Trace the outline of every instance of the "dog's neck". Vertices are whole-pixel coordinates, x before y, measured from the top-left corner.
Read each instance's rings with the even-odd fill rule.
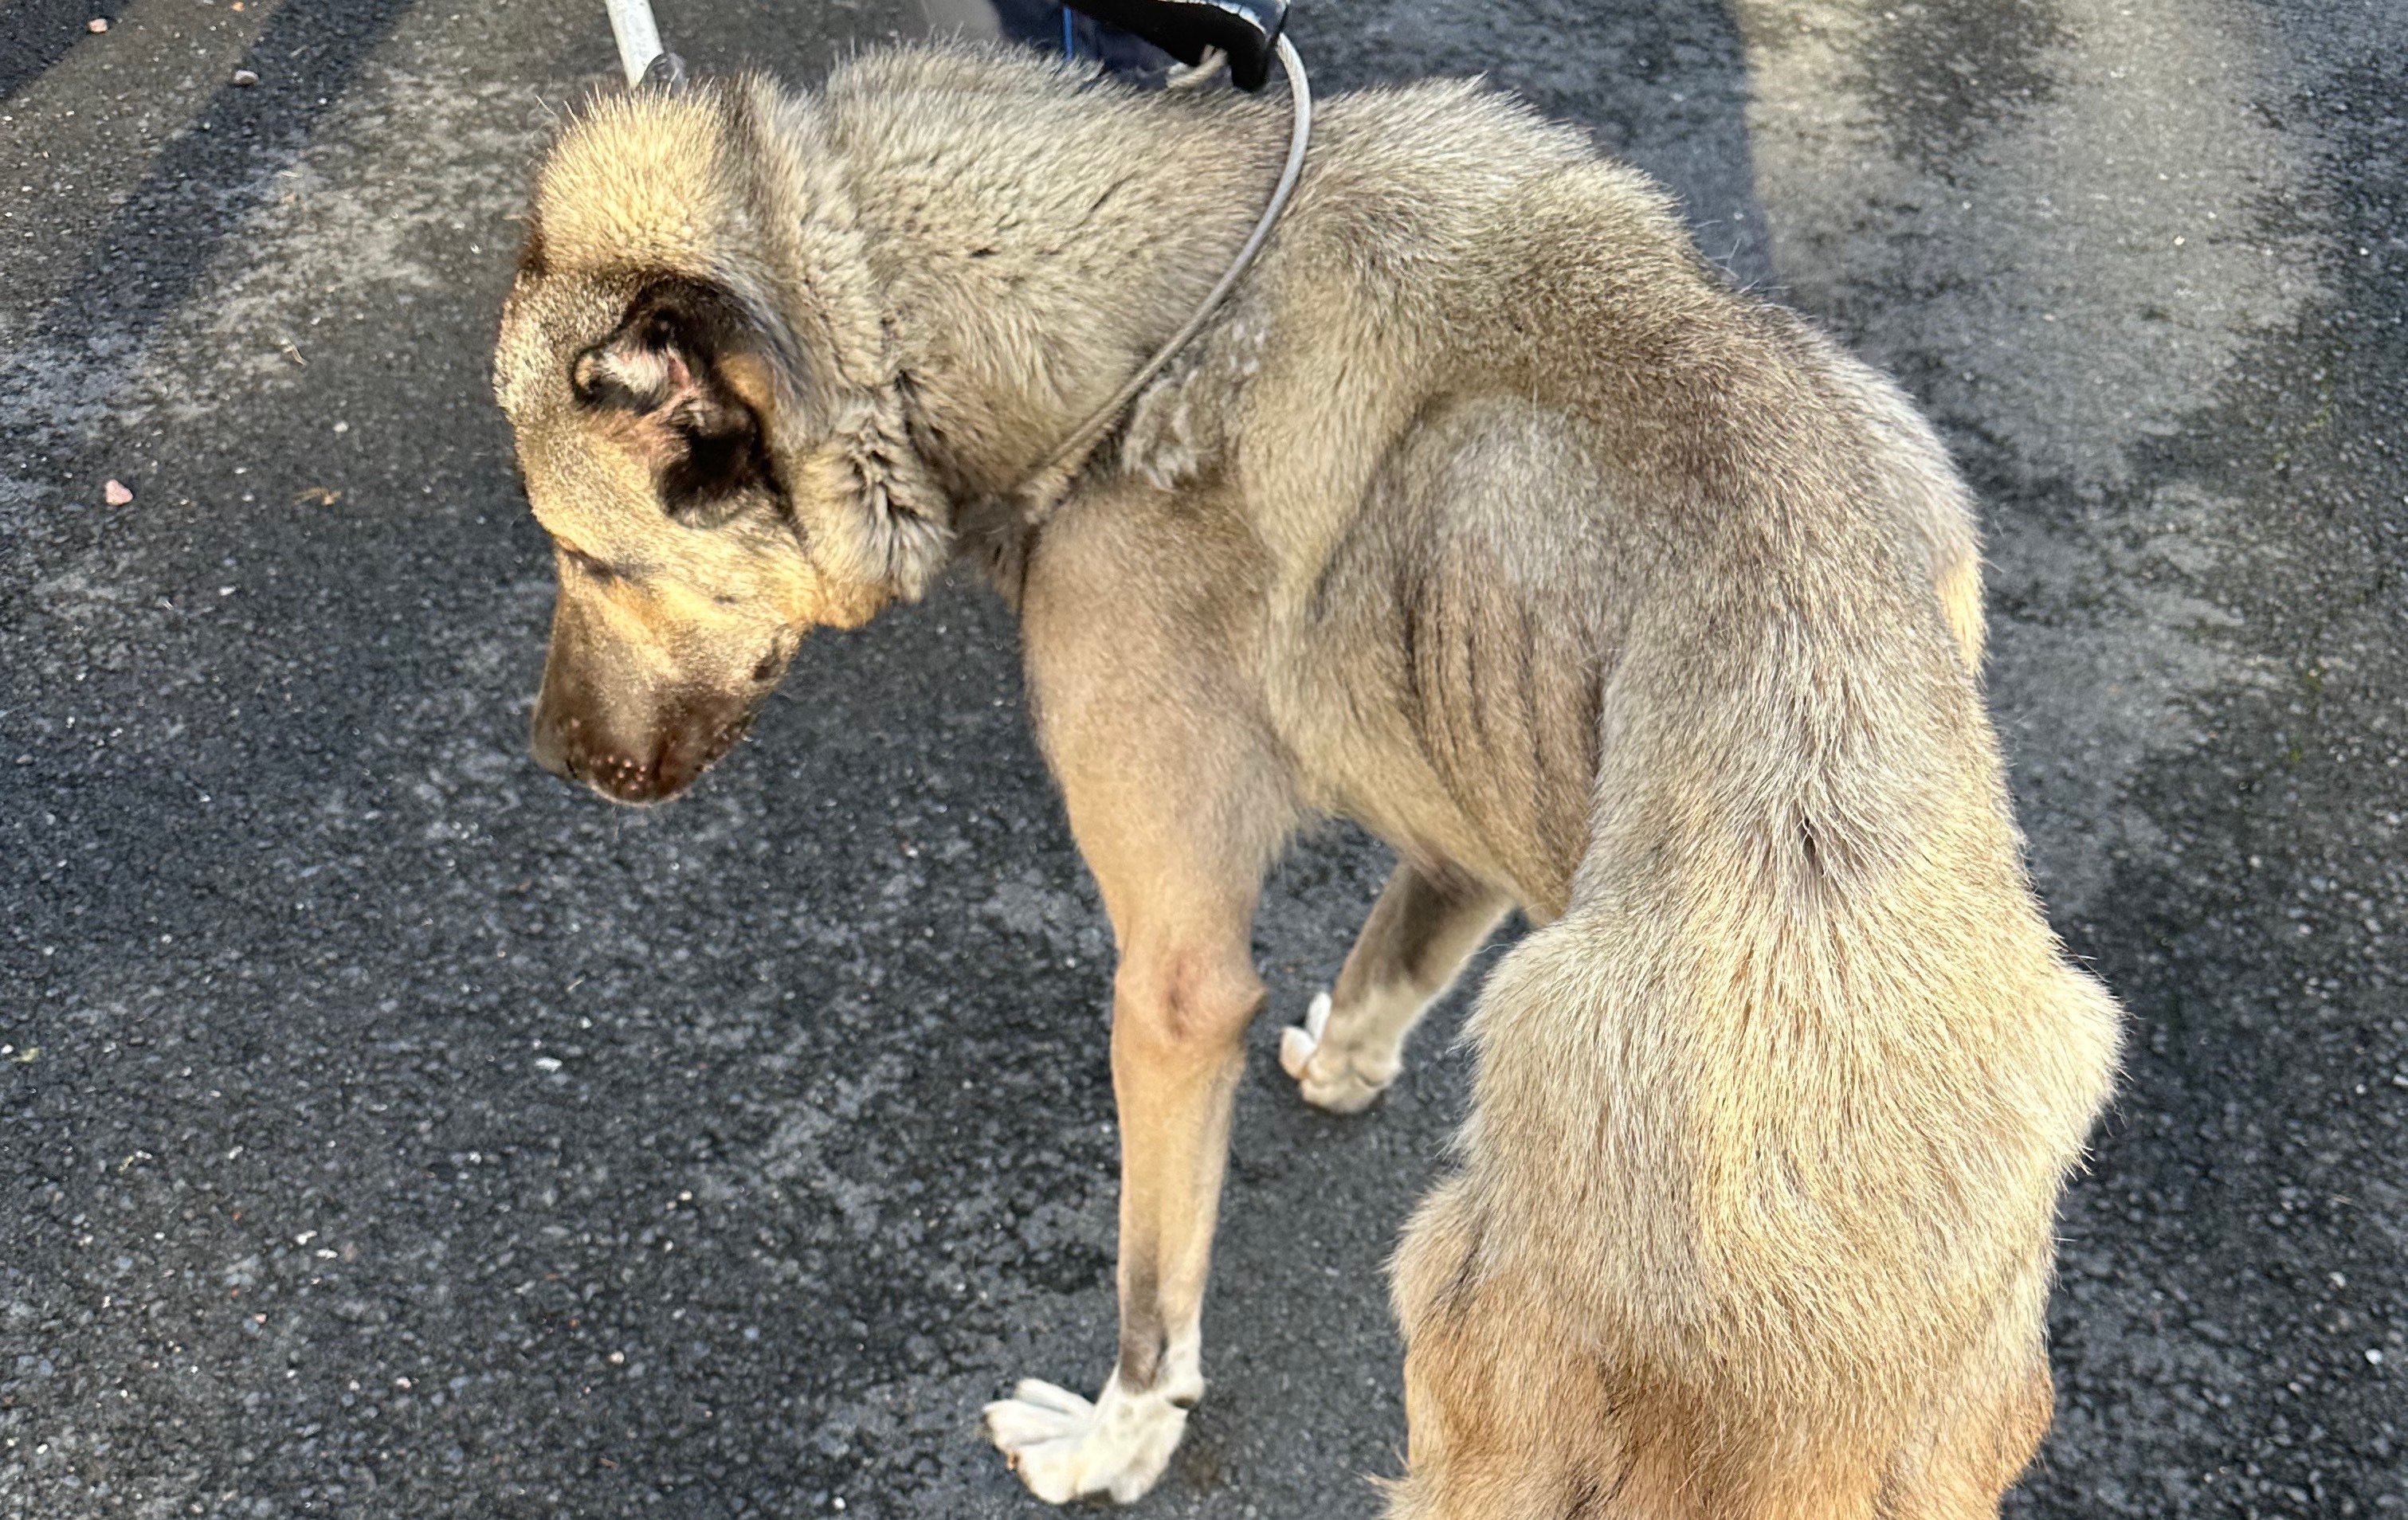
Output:
[[[1268,193],[1282,149],[1281,114],[1252,100],[1134,94],[1109,84],[1084,88],[1060,72],[1010,65],[976,82],[996,88],[853,91],[829,99],[831,136],[848,169],[864,250],[880,290],[911,420],[914,449],[956,503],[985,499],[1018,485],[1174,333],[1234,256]]]

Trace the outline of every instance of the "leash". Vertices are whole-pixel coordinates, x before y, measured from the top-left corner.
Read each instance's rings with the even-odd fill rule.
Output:
[[[1300,179],[1311,131],[1312,100],[1307,73],[1283,29],[1289,0],[1085,0],[1077,7],[1104,22],[1142,37],[1189,66],[1189,82],[1210,73],[1209,62],[1216,53],[1226,60],[1233,83],[1251,92],[1264,88],[1273,57],[1289,85],[1293,121],[1284,165],[1258,221],[1227,268],[1188,319],[1118,391],[1006,495],[1032,507],[1056,495],[1133,401],[1198,334],[1256,259]],[[687,76],[683,60],[663,49],[649,0],[604,0],[628,88],[676,88]],[[1065,7],[1065,36],[1069,36],[1069,15]]]
[[[1101,407],[1007,495],[1026,501],[1050,495],[1074,473],[1085,455],[1117,422],[1124,411],[1201,330],[1254,263],[1284,209],[1300,177],[1310,136],[1312,107],[1308,78],[1291,42],[1283,35],[1274,38],[1273,50],[1290,88],[1293,111],[1289,144],[1283,168],[1261,216],[1228,267],[1182,327]],[[1233,80],[1238,55],[1232,54]]]
[[[631,91],[650,83],[657,87],[670,87],[682,82],[686,73],[682,60],[663,49],[649,0],[605,0],[624,78]]]

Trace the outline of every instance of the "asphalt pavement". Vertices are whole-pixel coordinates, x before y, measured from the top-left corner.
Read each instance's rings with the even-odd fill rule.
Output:
[[[555,113],[610,77],[609,39],[591,0],[17,0],[0,33],[0,1517],[1028,1516],[1039,1513],[975,1435],[975,1410],[1023,1374],[1092,1386],[1111,1355],[1112,1139],[1105,1051],[1108,936],[1023,723],[1010,621],[969,577],[857,634],[815,637],[751,741],[674,807],[614,811],[537,771],[523,745],[551,596],[542,541],[516,497],[483,370],[531,162]],[[2124,1090],[2064,1211],[2057,1427],[2012,1516],[2408,1516],[2408,7],[2394,0],[1301,0],[1295,32],[1322,88],[1484,71],[1671,182],[1713,258],[1814,315],[1899,377],[1938,419],[1984,496],[1992,568],[1992,692],[2039,880],[2060,930],[2132,1011]],[[1337,829],[1302,843],[1268,895],[1256,944],[1273,996],[1243,1093],[1206,1344],[1212,1389],[1146,1515],[1370,1517],[1404,1432],[1381,1264],[1464,1101],[1450,1009],[1383,1105],[1354,1121],[1308,1111],[1271,1059],[1276,1025],[1333,973],[1384,868],[1378,847]],[[898,23],[889,0],[661,0],[671,42],[705,69],[759,63],[798,80]]]

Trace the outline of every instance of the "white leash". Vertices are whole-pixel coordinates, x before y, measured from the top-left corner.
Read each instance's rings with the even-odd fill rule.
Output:
[[[666,56],[661,44],[657,27],[648,0],[605,0],[624,78],[630,90],[639,87],[655,59]]]
[[[1028,501],[1033,492],[1040,499],[1057,491],[1137,396],[1200,331],[1257,257],[1288,202],[1300,177],[1312,128],[1312,101],[1308,77],[1296,50],[1283,33],[1276,38],[1275,52],[1290,88],[1293,112],[1290,142],[1283,170],[1262,215],[1226,270],[1181,328],[1110,398],[1008,495]],[[663,49],[649,0],[605,0],[624,74],[630,90],[645,85],[674,86],[685,77],[681,60]]]

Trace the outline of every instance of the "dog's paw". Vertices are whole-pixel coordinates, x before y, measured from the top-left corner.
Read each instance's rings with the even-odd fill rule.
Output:
[[[1283,1030],[1280,1056],[1283,1069],[1297,1082],[1304,1099],[1327,1111],[1343,1114],[1358,1112],[1369,1106],[1396,1079],[1401,1065],[1392,1057],[1383,1068],[1370,1065],[1355,1053],[1341,1049],[1325,1040],[1332,1006],[1328,992],[1316,995],[1302,1025]]]
[[[1191,1394],[1182,1401],[1168,1388],[1136,1394],[1125,1392],[1116,1374],[1095,1402],[1039,1380],[1024,1380],[1014,1388],[1014,1398],[986,1405],[982,1421],[986,1437],[1004,1454],[1009,1465],[1037,1498],[1057,1504],[1099,1492],[1123,1504],[1142,1497],[1160,1477],[1183,1433]]]

